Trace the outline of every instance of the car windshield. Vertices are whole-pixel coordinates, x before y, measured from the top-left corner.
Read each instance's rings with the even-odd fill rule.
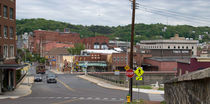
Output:
[[[47,76],[49,77],[47,78],[53,78],[57,77],[53,74],[51,74]]]

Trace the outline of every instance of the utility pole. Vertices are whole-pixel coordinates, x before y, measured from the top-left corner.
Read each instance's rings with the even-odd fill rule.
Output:
[[[131,48],[130,53],[130,67],[133,71],[133,47],[134,41],[133,43],[134,39],[134,34],[135,20],[135,14],[136,4],[136,0],[130,0],[132,3],[132,20],[131,35],[131,39],[130,43],[131,47],[129,48]],[[130,97],[131,99],[130,99],[132,103],[132,92],[133,92],[132,90],[133,84],[132,86],[133,82],[133,78],[130,78],[129,85],[129,91]]]

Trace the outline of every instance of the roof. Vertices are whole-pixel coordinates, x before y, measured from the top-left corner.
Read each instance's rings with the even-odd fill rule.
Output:
[[[105,61],[101,61],[93,62],[87,62],[87,63],[83,61],[80,61],[79,64],[79,66],[85,67],[88,66],[97,66],[106,67],[107,65]]]
[[[149,59],[157,61],[166,62],[178,62],[178,61],[182,62],[186,62],[190,61],[190,58],[182,58],[168,57],[154,57],[150,58],[146,58],[144,59]]]
[[[208,69],[199,70],[194,72],[188,73],[190,74],[185,74],[179,77],[177,77],[171,80],[166,81],[165,83],[169,83],[180,82],[184,81],[197,80],[210,78],[210,68],[206,68]]]
[[[17,70],[21,69],[25,66],[27,66],[27,64],[22,64],[24,65],[18,64],[0,64],[0,69],[10,69]]]
[[[62,47],[60,48],[55,48],[50,50],[47,54],[48,55],[69,55],[69,53],[67,49],[68,48]]]
[[[118,53],[120,53],[114,50],[93,50],[85,49],[87,50],[83,50],[83,52],[92,53],[98,53],[107,54]]]

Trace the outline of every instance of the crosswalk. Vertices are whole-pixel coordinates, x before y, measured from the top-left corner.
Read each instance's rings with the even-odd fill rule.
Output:
[[[107,98],[93,97],[25,97],[22,99],[59,99],[57,100],[64,99],[66,100],[71,99],[86,100],[91,100],[106,101],[124,101],[124,99],[120,98]]]

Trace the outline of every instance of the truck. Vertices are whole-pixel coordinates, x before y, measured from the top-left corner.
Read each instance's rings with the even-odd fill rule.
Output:
[[[40,64],[39,64],[36,68],[36,74],[45,74],[46,71],[45,66],[46,65]]]

